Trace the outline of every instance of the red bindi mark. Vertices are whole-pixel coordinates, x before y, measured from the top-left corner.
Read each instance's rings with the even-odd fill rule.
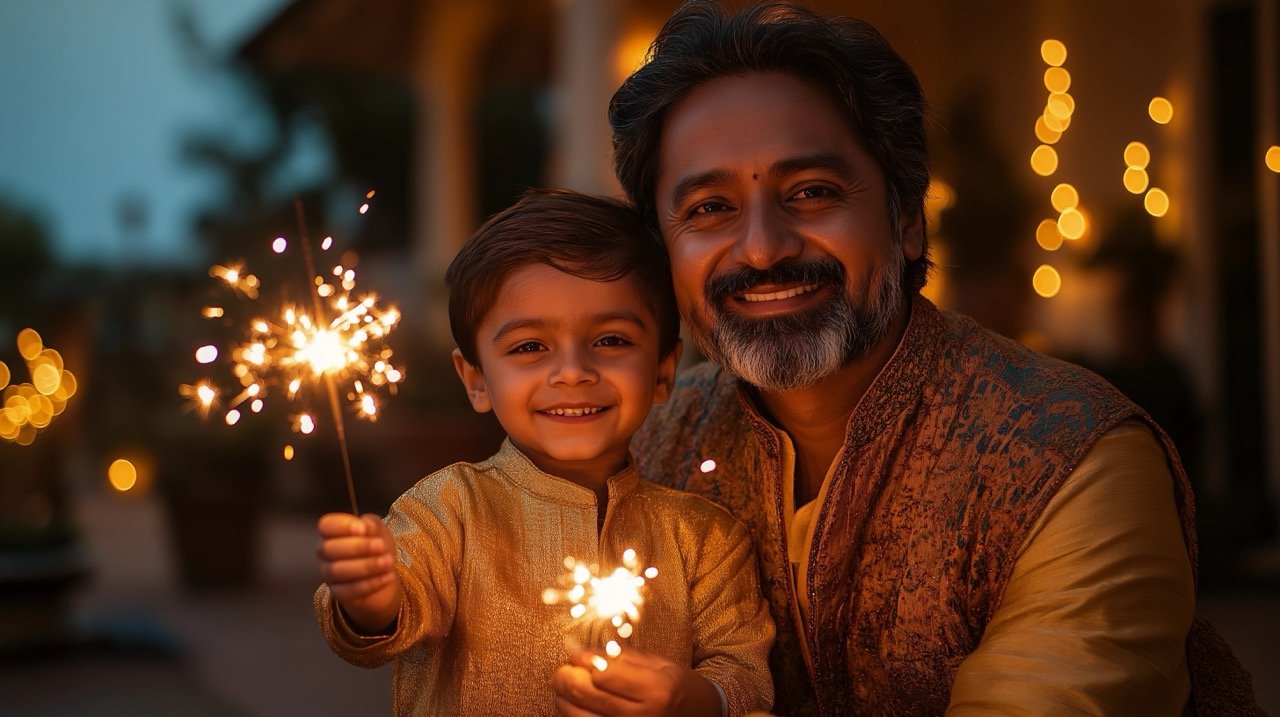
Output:
[[[755,180],[759,179],[758,178],[758,174],[757,173],[753,173],[752,175],[752,179]]]

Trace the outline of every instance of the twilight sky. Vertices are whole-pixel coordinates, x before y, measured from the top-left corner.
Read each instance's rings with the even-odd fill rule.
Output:
[[[44,219],[58,255],[77,262],[100,261],[107,263],[181,261],[189,245],[188,218],[200,195],[209,193],[212,182],[201,172],[184,165],[179,156],[180,140],[186,130],[202,127],[222,128],[250,140],[254,133],[252,115],[228,83],[187,61],[173,29],[172,10],[181,3],[191,7],[203,32],[220,48],[233,48],[269,18],[286,0],[1,0],[0,5],[0,196],[38,213]],[[118,218],[121,199],[134,196],[146,205],[147,222],[140,236],[126,241]]]

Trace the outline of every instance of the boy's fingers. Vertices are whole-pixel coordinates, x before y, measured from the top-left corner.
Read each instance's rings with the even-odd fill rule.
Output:
[[[335,537],[367,535],[369,526],[361,519],[349,513],[329,513],[321,516],[317,523],[317,529],[321,536],[326,538]]]
[[[328,584],[341,583],[351,583],[385,575],[393,574],[392,566],[393,562],[388,554],[375,557],[321,562],[321,577]]]
[[[389,555],[385,541],[381,538],[349,537],[339,537],[323,539],[317,548],[316,554],[322,560],[337,560],[380,556],[384,554]]]
[[[394,574],[386,574],[355,582],[329,584],[331,594],[340,602],[348,602],[358,600],[368,596],[383,588],[394,579]]]

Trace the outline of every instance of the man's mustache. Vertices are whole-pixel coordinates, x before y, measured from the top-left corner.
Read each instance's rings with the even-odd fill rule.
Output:
[[[809,284],[830,284],[843,285],[845,277],[843,265],[833,259],[803,261],[795,259],[784,259],[764,270],[747,267],[741,267],[712,278],[707,285],[706,293],[710,301],[717,304],[731,296],[745,292],[759,285],[796,283]]]

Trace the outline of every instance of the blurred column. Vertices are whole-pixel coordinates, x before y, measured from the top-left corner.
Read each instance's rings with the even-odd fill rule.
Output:
[[[417,38],[411,76],[418,102],[414,172],[418,194],[413,208],[414,261],[426,307],[426,327],[431,338],[450,343],[443,277],[449,262],[476,225],[478,183],[475,176],[476,156],[474,109],[480,79],[478,69],[481,55],[498,11],[489,0],[471,0],[464,2],[422,3],[417,14]]]
[[[1265,394],[1263,405],[1267,451],[1267,473],[1273,499],[1280,497],[1280,174],[1270,171],[1264,164],[1263,155],[1268,147],[1280,144],[1280,96],[1280,11],[1277,0],[1256,0],[1258,127],[1257,145],[1259,233],[1260,324],[1262,353],[1261,362]]]
[[[617,194],[619,189],[611,167],[611,135],[607,120],[608,103],[617,85],[615,52],[619,39],[621,0],[556,0],[556,29],[554,53],[555,120],[553,133],[552,184],[592,193]]]

